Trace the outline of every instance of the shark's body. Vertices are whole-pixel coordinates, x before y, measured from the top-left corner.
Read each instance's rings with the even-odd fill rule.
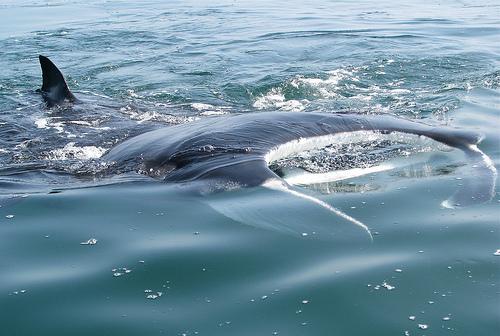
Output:
[[[129,139],[110,149],[101,159],[109,164],[113,172],[140,171],[168,182],[178,183],[200,181],[223,188],[227,186],[255,187],[261,185],[274,185],[276,189],[286,190],[304,198],[319,202],[325,207],[329,206],[318,200],[295,191],[268,167],[272,161],[300,151],[327,146],[335,142],[335,136],[342,133],[373,131],[385,133],[400,132],[426,137],[464,151],[471,165],[475,166],[475,177],[464,182],[458,192],[447,201],[447,205],[475,203],[491,199],[496,176],[496,171],[489,158],[478,149],[477,145],[481,138],[476,133],[447,127],[437,127],[388,115],[368,115],[336,113],[288,112],[260,112],[210,118],[182,125],[172,126],[145,133]],[[47,58],[40,56],[44,79],[42,92],[49,107],[64,101],[74,101],[75,97],[71,94],[61,73]],[[335,209],[329,209],[360,225],[357,221]]]

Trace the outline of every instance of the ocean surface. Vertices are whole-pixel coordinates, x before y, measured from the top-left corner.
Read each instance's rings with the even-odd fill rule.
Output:
[[[291,335],[440,335],[487,336],[500,334],[500,202],[498,182],[490,201],[465,207],[447,208],[441,205],[474,171],[459,152],[432,142],[353,138],[348,144],[304,153],[277,163],[275,168],[314,172],[321,170],[369,169],[374,160],[398,162],[394,169],[331,182],[299,186],[304,193],[338,208],[370,227],[373,241],[362,231],[344,239],[327,239],[307,227],[345,225],[345,221],[308,202],[263,188],[243,189],[202,196],[185,196],[174,186],[137,173],[106,176],[99,175],[99,157],[118,142],[149,130],[233,114],[273,111],[387,113],[427,123],[473,130],[485,136],[479,147],[500,167],[500,4],[494,0],[432,1],[196,1],[26,1],[3,0],[0,4],[0,292],[0,335],[31,335]],[[69,86],[82,103],[48,110],[36,90],[42,85],[38,54],[50,57],[66,75]],[[268,229],[266,222],[305,227],[303,234],[295,235]],[[240,216],[228,216],[234,209]]]

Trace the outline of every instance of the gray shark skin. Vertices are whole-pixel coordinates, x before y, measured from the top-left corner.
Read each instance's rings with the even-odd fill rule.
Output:
[[[276,112],[259,112],[208,118],[190,123],[162,128],[133,137],[113,147],[100,158],[109,166],[106,173],[115,174],[137,171],[169,183],[203,185],[202,193],[245,187],[264,186],[317,205],[370,232],[364,224],[326,203],[302,192],[289,185],[268,167],[273,157],[328,145],[335,142],[335,135],[366,131],[386,133],[400,132],[426,137],[463,151],[473,172],[463,180],[456,193],[442,204],[447,207],[463,206],[485,202],[493,197],[497,172],[490,159],[477,146],[482,137],[477,133],[449,127],[433,126],[389,115],[366,115],[350,113]],[[69,90],[62,74],[48,58],[40,56],[43,73],[42,93],[49,107],[64,101],[71,102],[77,100]],[[224,200],[221,212],[239,220],[243,217],[254,216],[259,225],[289,229],[286,224],[269,224],[269,219],[261,217],[261,209],[252,212],[240,207],[244,211],[234,212],[239,202]],[[290,231],[299,232],[303,221]]]

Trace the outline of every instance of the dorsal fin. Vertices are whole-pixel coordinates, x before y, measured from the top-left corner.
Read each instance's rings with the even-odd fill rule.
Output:
[[[59,104],[64,101],[74,102],[76,99],[69,89],[63,75],[60,70],[56,67],[52,61],[45,56],[39,55],[39,59],[42,71],[42,75],[43,81],[42,87],[40,91],[45,101],[49,107]]]

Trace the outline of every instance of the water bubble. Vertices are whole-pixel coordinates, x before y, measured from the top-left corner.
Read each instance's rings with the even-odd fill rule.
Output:
[[[16,295],[21,294],[23,294],[27,292],[27,290],[25,289],[20,289],[22,290],[17,290],[12,292],[12,294]]]
[[[145,291],[144,289],[145,297],[146,299],[150,299],[151,300],[156,299],[162,296],[163,294],[163,292],[159,291],[154,292],[154,291],[150,289],[146,289]]]
[[[154,294],[148,294],[146,297],[146,299],[154,299],[158,298],[158,295]]]
[[[396,288],[396,287],[391,285],[384,281],[382,284],[382,287],[386,288],[388,290],[392,290]]]
[[[115,268],[111,270],[113,272],[113,276],[115,277],[119,277],[125,274],[131,273],[132,271],[132,270],[125,267],[120,267],[122,268]]]
[[[94,238],[91,238],[86,241],[80,242],[80,245],[93,245],[97,244],[97,242],[98,240]]]

